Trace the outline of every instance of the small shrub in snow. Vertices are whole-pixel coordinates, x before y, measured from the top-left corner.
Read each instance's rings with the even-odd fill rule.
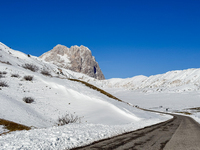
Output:
[[[31,97],[24,97],[23,100],[25,103],[30,103],[34,102],[34,99]]]
[[[9,87],[8,84],[4,81],[0,81],[0,87]]]
[[[46,70],[42,70],[41,73],[42,74],[47,76],[51,76],[50,72]]]
[[[4,75],[8,73],[5,71],[1,72],[0,70],[0,74],[4,74]]]
[[[8,62],[1,61],[0,62],[5,64],[12,65],[11,63],[7,61]]]
[[[33,80],[33,76],[27,75],[28,76],[24,76],[24,80],[28,81],[32,81]]]
[[[11,77],[19,78],[20,76],[17,74],[12,74]]]
[[[34,72],[38,71],[39,69],[36,65],[30,64],[26,64],[22,66],[24,68],[30,70]]]
[[[81,122],[81,118],[73,114],[65,114],[67,115],[60,117],[62,118],[58,118],[58,125],[60,126],[65,125],[71,123],[80,123]]]

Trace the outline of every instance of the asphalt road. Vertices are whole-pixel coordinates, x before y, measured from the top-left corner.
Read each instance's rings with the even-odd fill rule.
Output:
[[[196,121],[189,117],[179,116],[180,120],[181,120],[180,124],[178,128],[175,132],[171,139],[166,145],[164,149],[165,150],[200,150],[200,124],[196,122]]]
[[[165,122],[154,125],[141,129],[131,132],[116,136],[112,138],[99,141],[95,142],[90,145],[72,149],[75,150],[129,150],[200,150],[200,125],[195,121],[191,118],[189,117],[178,115],[174,115],[173,114],[174,118]]]

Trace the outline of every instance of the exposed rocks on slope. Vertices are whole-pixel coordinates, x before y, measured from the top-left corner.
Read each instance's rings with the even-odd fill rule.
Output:
[[[59,67],[60,67],[72,70],[72,71],[79,72],[86,74],[91,77],[102,80],[102,79],[106,79],[105,78],[98,64],[95,60],[94,56],[92,56],[91,52],[87,47],[83,46],[77,47],[79,46],[72,46],[69,48],[65,46],[61,45],[57,45],[51,50],[47,52],[39,57],[48,62],[51,62]]]

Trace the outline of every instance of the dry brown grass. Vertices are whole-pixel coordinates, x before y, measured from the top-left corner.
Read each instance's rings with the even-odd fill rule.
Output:
[[[193,114],[187,111],[179,111],[181,112],[178,111],[174,113],[181,113],[187,115],[191,115]]]
[[[200,107],[196,107],[194,108],[188,108],[191,110],[200,110]]]
[[[70,79],[68,80],[79,82],[94,90],[98,91],[103,94],[109,97],[110,98],[117,100],[121,102],[123,102],[123,101],[114,96],[107,92],[95,86],[84,81],[83,81],[76,79]]]
[[[200,107],[197,107],[193,108],[189,108],[186,110],[190,110],[195,113],[199,113],[200,111]]]
[[[2,134],[4,134],[14,131],[26,130],[30,130],[31,128],[27,126],[20,124],[10,121],[2,119],[0,119],[0,125],[3,125],[5,129],[10,130],[8,132],[4,133]],[[1,133],[0,135],[2,135]]]

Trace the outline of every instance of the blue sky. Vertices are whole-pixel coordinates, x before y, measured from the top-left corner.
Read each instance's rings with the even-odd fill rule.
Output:
[[[132,77],[136,75],[144,75],[148,76],[167,72],[173,70],[179,70],[191,68],[200,68],[200,0],[107,0],[18,0],[0,0],[0,41],[12,48],[32,55],[39,56],[45,52],[51,50],[55,45],[60,44],[65,45],[69,47],[73,45],[83,45],[88,47],[92,52],[100,66],[106,78],[123,78]]]

